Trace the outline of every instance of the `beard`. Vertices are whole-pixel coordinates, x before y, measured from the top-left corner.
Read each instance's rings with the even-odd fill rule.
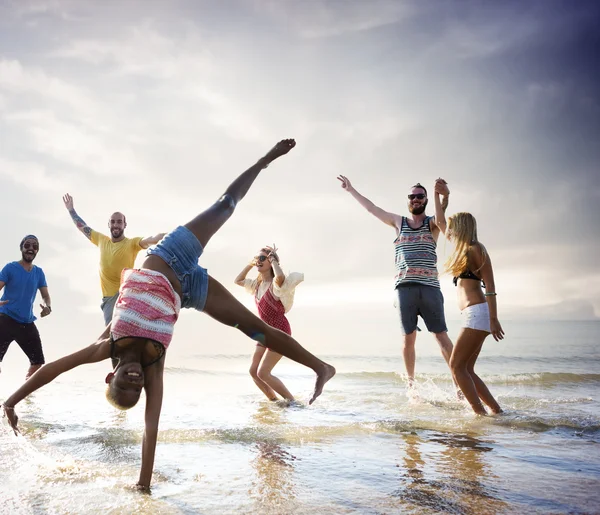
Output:
[[[116,229],[112,229],[111,232],[112,237],[116,238],[120,238],[123,234],[124,230]]]
[[[22,258],[24,262],[31,263],[35,259],[36,255],[37,254],[28,254],[24,251],[22,251]]]
[[[409,205],[409,211],[410,213],[415,215],[419,215],[425,212],[428,201],[427,199],[423,204],[418,206],[414,207],[410,204]]]

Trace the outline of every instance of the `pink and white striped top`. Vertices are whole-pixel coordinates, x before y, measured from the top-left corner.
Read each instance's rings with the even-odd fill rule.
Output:
[[[146,269],[123,269],[119,294],[114,310],[111,328],[111,336],[114,341],[122,338],[131,337],[151,339],[162,344],[167,349],[173,337],[174,325],[178,317],[181,306],[180,298],[167,278],[159,272]]]

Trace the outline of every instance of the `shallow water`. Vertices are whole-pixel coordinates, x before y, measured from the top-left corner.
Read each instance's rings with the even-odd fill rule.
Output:
[[[321,356],[337,366],[338,374],[313,406],[285,406],[265,401],[246,373],[252,348],[245,355],[206,355],[190,352],[168,357],[163,408],[151,496],[133,491],[139,469],[144,404],[126,413],[116,412],[104,401],[102,382],[107,370],[103,364],[81,368],[64,375],[19,405],[23,436],[15,438],[3,422],[0,432],[0,492],[3,513],[526,513],[592,513],[600,511],[600,355],[596,323],[504,324],[508,334],[514,335],[502,343],[486,342],[477,368],[506,412],[498,417],[476,417],[455,396],[447,369],[435,346],[424,344],[417,349],[418,394],[407,396],[401,356],[384,354],[372,344],[373,355]],[[284,361],[274,370],[303,402],[311,392],[313,377],[305,368]],[[13,357],[20,367],[9,367],[6,359],[0,378],[0,400],[19,383],[25,362]]]

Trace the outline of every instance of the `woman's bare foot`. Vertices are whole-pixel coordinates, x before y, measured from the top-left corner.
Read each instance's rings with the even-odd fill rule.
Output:
[[[330,365],[324,363],[322,370],[317,371],[317,377],[313,394],[309,401],[309,405],[313,403],[321,394],[323,390],[325,384],[335,375],[336,371],[334,367]]]

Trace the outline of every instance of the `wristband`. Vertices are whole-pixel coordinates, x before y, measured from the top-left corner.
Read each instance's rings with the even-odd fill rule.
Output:
[[[487,297],[488,296],[495,296],[498,294],[494,292],[487,292],[483,295]]]

